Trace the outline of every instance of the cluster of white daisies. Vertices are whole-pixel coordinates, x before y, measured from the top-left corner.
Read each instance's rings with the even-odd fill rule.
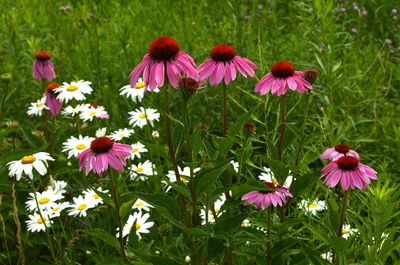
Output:
[[[103,202],[100,196],[92,189],[90,189],[83,191],[83,195],[79,195],[78,197],[73,197],[73,203],[61,200],[64,199],[64,194],[66,191],[67,183],[63,181],[52,180],[46,190],[42,192],[30,193],[27,201],[26,202],[26,209],[31,212],[26,222],[28,231],[37,232],[46,230],[46,228],[51,226],[54,218],[59,217],[64,210],[68,210],[68,215],[73,216],[86,216],[87,210],[95,207]],[[103,191],[100,187],[98,191],[103,193],[107,193],[107,190]]]

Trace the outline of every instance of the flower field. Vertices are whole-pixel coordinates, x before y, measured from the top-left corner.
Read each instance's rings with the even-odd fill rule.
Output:
[[[191,0],[103,1],[6,0],[0,6],[0,101],[0,264],[154,264],[158,265],[327,264],[400,264],[399,170],[400,144],[400,82],[399,75],[400,41],[398,15],[399,1],[269,0],[195,1]]]

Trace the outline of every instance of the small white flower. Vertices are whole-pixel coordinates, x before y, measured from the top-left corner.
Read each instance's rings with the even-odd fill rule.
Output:
[[[186,256],[185,259],[185,263],[190,263],[191,261],[191,257],[190,256]]]
[[[215,216],[213,215],[212,209],[209,209],[208,212],[208,222],[210,223],[214,223],[215,221],[215,217],[216,216],[219,217],[222,213],[221,208],[225,202],[226,200],[224,193],[214,204],[214,209]],[[200,216],[202,219],[202,223],[203,225],[206,224],[206,212],[203,208],[200,212]]]
[[[70,209],[71,208],[68,213],[68,214],[72,216],[86,216],[87,214],[87,210],[94,207],[93,200],[89,200],[88,198],[84,197],[81,195],[78,196],[73,198],[74,203],[70,205]]]
[[[40,211],[47,211],[45,210],[51,209],[52,205],[56,203],[56,202],[64,197],[61,193],[55,194],[54,194],[52,190],[47,190],[41,193],[36,191],[36,196],[39,206]],[[37,210],[37,206],[34,193],[29,193],[29,197],[30,197],[28,201],[26,201],[26,208],[31,211],[36,210]]]
[[[139,211],[150,211],[150,208],[155,208],[152,205],[140,199],[137,199],[133,205],[132,204],[132,209],[137,209]]]
[[[322,254],[321,253],[321,257],[324,259],[331,261],[332,259],[332,252],[327,252]]]
[[[263,181],[272,183],[276,185],[281,186],[288,188],[291,186],[293,180],[293,176],[290,175],[291,173],[291,171],[289,171],[289,175],[284,182],[284,183],[282,186],[275,177],[274,174],[270,168],[264,167],[263,168],[265,172],[262,172],[258,177],[259,179]]]
[[[358,233],[358,230],[354,228],[350,228],[352,227],[349,225],[343,225],[342,232],[342,237],[346,239],[347,239],[351,236],[356,233]]]
[[[66,192],[65,188],[66,188],[68,184],[65,181],[53,180],[51,177],[49,186],[48,186],[46,191],[50,191],[54,194],[57,195],[58,193],[62,194]]]
[[[85,200],[90,201],[90,204],[94,206],[97,206],[98,204],[102,204],[103,202],[102,198],[92,189],[88,189],[88,190],[83,191],[84,197],[85,195]],[[102,190],[102,188],[100,187],[96,190],[102,193],[108,193],[108,190]]]
[[[12,161],[6,164],[9,166],[9,176],[11,177],[15,175],[18,182],[21,177],[22,173],[23,173],[33,179],[33,173],[32,171],[34,167],[38,173],[43,176],[47,173],[47,160],[54,161],[54,160],[48,153],[44,152],[41,152],[23,157],[21,160]]]
[[[250,227],[251,225],[249,220],[248,219],[244,219],[241,224],[241,227]]]
[[[57,99],[65,103],[72,99],[76,99],[78,101],[86,99],[84,94],[89,94],[93,91],[91,87],[90,86],[91,82],[81,80],[77,82],[72,82],[69,84],[65,82],[64,81],[63,85],[58,88],[54,89],[54,90],[57,94],[58,92]]]
[[[68,115],[75,116],[73,115],[77,114],[90,107],[90,104],[80,104],[75,107],[70,106],[66,106],[64,110],[61,113],[61,114],[66,116]]]
[[[38,213],[34,213],[33,215],[29,215],[29,220],[26,221],[27,226],[27,230],[32,232],[36,232],[45,231],[47,225],[48,228],[49,226],[50,228],[50,220],[49,218],[42,215],[43,216],[43,220]]]
[[[68,159],[72,157],[72,156],[76,158],[77,156],[85,150],[89,148],[91,143],[95,138],[87,136],[83,137],[79,134],[78,138],[71,136],[67,141],[63,143],[63,147],[62,152],[68,152]]]
[[[185,183],[189,182],[190,178],[190,167],[184,167],[183,170],[178,166],[178,169],[180,177],[180,181]],[[176,180],[175,172],[173,170],[169,170],[167,176],[168,177],[170,182],[175,182]],[[168,192],[171,188],[167,181],[163,180],[164,181],[160,181],[166,186],[166,192]],[[195,168],[194,170],[193,168],[193,173],[195,173],[201,169],[199,168]]]
[[[131,145],[132,148],[131,153],[131,159],[132,159],[136,158],[134,157],[141,158],[141,153],[148,152],[144,145],[139,142],[136,143]]]
[[[116,131],[115,131],[108,137],[115,141],[119,141],[123,139],[123,138],[127,138],[131,136],[134,132],[134,131],[135,130],[131,129],[123,128],[125,129],[120,129]]]
[[[109,117],[108,113],[107,112],[104,108],[103,106],[93,107],[95,106],[91,106],[88,108],[83,110],[80,115],[79,117],[83,120],[86,121],[92,121],[94,117],[104,119],[108,119]]]
[[[153,131],[152,134],[153,139],[156,140],[160,137],[160,136],[158,131]]]
[[[145,109],[141,106],[140,108],[130,112],[128,113],[132,116],[129,117],[129,124],[135,126],[137,126],[141,128],[146,125],[149,121],[150,125],[154,127],[154,120],[159,120],[160,114],[156,112],[158,111],[156,109],[152,109],[152,108]]]
[[[120,95],[126,95],[127,98],[131,97],[133,101],[133,102],[137,103],[141,102],[144,96],[145,92],[145,84],[142,79],[143,78],[139,78],[134,88],[131,87],[131,85],[127,85],[125,86],[120,89]],[[159,91],[158,87],[157,87],[151,92],[155,92],[158,93]]]
[[[318,200],[312,201],[306,200],[302,200],[299,205],[299,207],[308,213],[313,213],[311,214],[316,215],[318,211],[320,211],[325,210],[326,206],[325,201],[316,201]]]
[[[153,173],[153,164],[148,160],[146,161],[137,165],[132,165],[130,168],[130,176],[131,180],[135,180],[139,179],[143,181],[144,181],[148,178],[145,176],[149,176],[157,174],[157,173],[155,170]]]
[[[69,202],[63,202],[59,203],[55,203],[51,205],[51,207],[42,213],[43,216],[50,217],[50,219],[54,218],[55,217],[59,217],[61,213],[64,209],[69,208],[70,206]]]
[[[105,127],[98,129],[95,134],[96,138],[103,137],[107,134],[106,133],[107,128]]]
[[[123,228],[123,237],[125,237],[129,234],[133,227],[136,231],[137,236],[141,239],[141,233],[147,233],[151,232],[147,229],[150,228],[154,225],[154,222],[147,222],[147,220],[150,216],[148,213],[144,214],[143,216],[141,212],[135,212],[134,214],[129,216],[127,222]],[[117,233],[117,237],[119,237],[119,233]],[[119,231],[118,228],[117,231]]]
[[[42,116],[42,113],[44,109],[48,109],[50,108],[45,105],[46,99],[46,97],[43,97],[36,102],[30,103],[31,105],[28,109],[27,114],[31,116],[34,115]]]
[[[238,173],[239,167],[239,163],[234,161],[235,160],[231,160],[230,163],[230,165],[231,163],[233,167],[235,172]]]

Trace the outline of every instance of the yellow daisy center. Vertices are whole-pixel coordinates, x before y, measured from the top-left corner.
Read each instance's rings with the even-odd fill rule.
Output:
[[[210,218],[210,220],[214,220],[214,216],[211,215]]]
[[[96,111],[92,112],[88,115],[91,116],[92,116],[96,114]]]
[[[45,204],[49,202],[51,200],[49,198],[45,197],[46,198],[42,198],[38,201],[39,203],[40,204]]]
[[[279,186],[279,183],[276,178],[273,178],[273,182],[274,184]]]
[[[138,172],[142,172],[143,170],[143,168],[141,167],[138,168],[134,171]]]
[[[345,234],[349,234],[349,230],[343,230],[342,233]]]
[[[144,203],[139,202],[139,203],[134,204],[139,207],[144,205]]]
[[[45,217],[43,219],[41,218],[40,217],[37,221],[38,224],[41,224],[47,220]]]
[[[139,116],[139,117],[143,119],[149,117],[149,115],[144,113]]]
[[[36,158],[33,156],[26,156],[22,158],[21,163],[24,164],[30,164],[36,161]]]
[[[135,226],[137,231],[140,227],[140,226],[141,225],[137,224]]]
[[[124,137],[126,135],[124,134],[119,134],[119,137]]]
[[[181,176],[180,177],[180,181],[184,182],[189,180],[187,180],[187,179]]]
[[[215,208],[214,211],[216,213],[217,213],[221,210],[219,208]]]
[[[80,211],[84,210],[87,206],[87,204],[82,204],[80,205],[76,208]]]
[[[144,87],[145,87],[145,83],[143,82],[139,82],[141,83],[137,83],[135,86],[136,89],[140,89]]]
[[[71,92],[76,90],[79,88],[76,86],[70,86],[66,88],[67,91],[71,91]]]
[[[101,197],[99,195],[95,194],[92,195],[94,199],[99,199]]]
[[[76,147],[76,149],[81,150],[85,149],[86,147],[86,145],[82,144],[78,144]]]
[[[316,208],[318,206],[315,204],[311,204],[307,207],[312,208]]]
[[[61,208],[59,207],[52,209],[53,212],[55,212],[59,210]]]
[[[131,152],[134,153],[138,151],[139,149],[138,148],[134,148],[134,150],[133,148]]]
[[[243,223],[242,222],[241,227],[245,227],[246,225]]]
[[[39,108],[45,104],[42,102],[36,105],[38,106],[35,107]]]

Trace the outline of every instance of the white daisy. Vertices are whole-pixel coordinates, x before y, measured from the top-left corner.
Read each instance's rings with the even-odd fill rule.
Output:
[[[130,176],[131,180],[137,180],[138,178],[143,181],[144,181],[148,178],[145,176],[149,176],[157,174],[157,173],[155,170],[153,173],[153,164],[148,160],[144,162],[137,165],[132,165],[130,168]]]
[[[190,178],[190,167],[184,167],[183,170],[178,166],[178,169],[180,177],[180,181],[184,182],[185,183],[189,182]],[[167,176],[168,177],[170,182],[175,182],[176,180],[175,172],[173,170],[169,170]],[[168,192],[171,188],[167,181],[163,180],[162,182],[166,187],[166,192]],[[195,168],[194,170],[193,168],[193,173],[195,173],[201,169],[199,168]]]
[[[78,101],[86,99],[84,94],[89,94],[93,91],[91,87],[90,86],[91,82],[81,80],[77,82],[72,82],[69,84],[65,82],[64,81],[63,85],[58,88],[54,89],[54,90],[57,94],[58,92],[57,99],[65,103],[67,103],[69,100],[74,99],[78,100]]]
[[[221,212],[221,208],[225,202],[226,201],[224,193],[214,204],[214,209],[215,216],[210,208],[208,211],[208,222],[211,223],[215,222],[215,217],[216,215],[217,217],[221,215],[222,211]],[[205,220],[206,214],[206,213],[204,209],[203,208],[200,212],[200,216],[202,219],[202,223],[203,225],[206,224],[206,218]]]
[[[103,106],[93,107],[95,106],[91,106],[88,108],[83,110],[80,115],[79,117],[83,120],[86,121],[92,121],[94,117],[104,119],[108,119],[109,117],[108,113],[107,112],[104,108]]]
[[[152,134],[152,136],[154,140],[158,140],[158,139],[160,136],[158,131],[153,131]]]
[[[89,148],[90,148],[91,142],[96,139],[92,137],[79,135],[78,138],[71,136],[67,141],[63,143],[63,147],[62,152],[68,152],[68,159],[72,157],[72,156],[76,158],[77,156],[85,150]]]
[[[241,227],[250,227],[251,225],[249,220],[248,219],[244,219],[241,224]]]
[[[69,208],[70,206],[69,202],[62,202],[60,203],[56,203],[52,204],[50,208],[42,213],[43,217],[50,217],[50,219],[51,219],[55,217],[59,217],[61,213],[64,209]]]
[[[90,107],[90,104],[80,104],[75,107],[69,106],[65,107],[65,108],[61,113],[61,114],[66,116],[68,115],[75,116],[73,115],[77,114]]]
[[[41,192],[36,192],[36,196],[39,206],[40,211],[45,211],[51,208],[56,202],[65,197],[60,193],[54,194],[52,190],[46,190],[46,191],[39,193]],[[26,208],[31,211],[36,210],[37,210],[37,206],[34,193],[29,193],[29,196],[27,201],[26,202]]]
[[[43,220],[38,213],[34,213],[33,215],[29,215],[29,220],[26,221],[27,226],[27,230],[32,232],[36,232],[45,231],[46,227],[45,226],[45,223],[47,227],[49,227],[51,223],[49,218],[42,215],[43,216]]]
[[[106,133],[107,128],[105,127],[98,129],[95,134],[96,138],[103,137],[107,134]]]
[[[30,103],[31,105],[28,109],[27,114],[31,116],[35,115],[42,116],[42,113],[44,109],[48,109],[50,108],[45,105],[46,99],[46,97],[43,97],[36,102]]]
[[[55,180],[51,178],[50,177],[50,182],[48,188],[47,186],[47,191],[49,191],[53,192],[53,194],[57,195],[58,193],[62,194],[66,192],[65,188],[68,186],[67,182],[63,181]]]
[[[98,191],[102,193],[108,193],[108,190],[102,190],[102,188],[100,187],[96,189],[96,191],[92,189],[90,189],[83,191],[84,197],[85,195],[85,200],[91,201],[91,205],[92,203],[95,207],[96,206],[99,204],[103,204],[103,201],[101,197],[95,192]]]
[[[311,214],[316,215],[318,211],[320,211],[325,210],[326,206],[325,201],[316,201],[318,200],[312,201],[306,200],[302,200],[299,205],[299,207],[308,213],[313,213]]]
[[[134,131],[135,130],[131,129],[123,128],[125,129],[120,129],[116,131],[115,131],[108,137],[115,141],[119,141],[123,139],[123,138],[127,138],[131,136],[134,132]]]
[[[321,253],[321,257],[324,259],[331,261],[332,259],[332,252],[327,252],[322,254]]]
[[[137,209],[139,211],[150,211],[150,208],[155,208],[152,205],[140,199],[137,199],[133,205],[132,204],[132,209]]]
[[[268,182],[273,183],[276,185],[282,186],[275,177],[274,174],[270,168],[264,167],[263,168],[265,172],[262,172],[261,175],[258,176],[259,179],[265,182]],[[289,174],[284,182],[283,187],[289,188],[291,185],[293,180],[293,176],[289,175],[292,173],[289,170]]]
[[[87,210],[94,207],[93,200],[90,200],[86,197],[82,197],[84,196],[80,195],[77,197],[73,197],[73,199],[74,203],[70,205],[70,209],[71,208],[68,213],[69,215],[74,216],[86,216],[87,214]]]
[[[154,225],[154,222],[146,222],[150,215],[147,213],[143,215],[142,214],[141,212],[135,212],[134,214],[129,216],[127,222],[123,228],[123,237],[125,237],[129,234],[133,227],[136,231],[137,236],[141,239],[141,233],[147,233],[151,232],[147,229]],[[119,237],[119,233],[117,233],[117,237]]]
[[[231,163],[233,167],[235,172],[238,173],[239,167],[239,163],[234,161],[235,160],[231,160],[230,163],[230,165]]]
[[[205,225],[206,223],[206,211],[203,209],[201,209],[200,212],[200,216],[202,220],[202,223],[200,224]],[[215,222],[215,218],[211,210],[209,210],[207,214],[208,216],[208,221],[209,223],[213,223]],[[215,215],[218,216],[218,214]]]
[[[347,239],[351,236],[356,233],[358,233],[358,230],[354,228],[350,228],[352,227],[349,225],[343,225],[342,232],[342,237],[346,239]]]
[[[145,147],[144,145],[139,142],[136,143],[131,145],[132,148],[131,153],[131,159],[134,159],[136,157],[141,158],[141,153],[148,152],[148,151]]]
[[[131,85],[127,85],[121,88],[120,91],[120,95],[126,95],[127,98],[131,97],[134,103],[138,102],[137,103],[141,102],[144,96],[145,90],[145,84],[142,79],[143,78],[139,78],[134,88],[131,87]],[[159,91],[158,87],[157,87],[152,91],[158,93]]]
[[[22,173],[23,173],[33,179],[33,173],[32,171],[34,167],[38,173],[43,176],[47,173],[47,160],[54,161],[54,160],[48,153],[44,152],[41,152],[34,154],[23,157],[21,160],[12,161],[6,164],[9,166],[9,176],[11,177],[15,175],[18,182],[21,177]]]
[[[156,112],[158,111],[156,109],[152,109],[152,108],[145,109],[141,106],[140,108],[130,112],[128,113],[132,116],[129,117],[129,124],[135,126],[137,126],[141,128],[146,125],[149,121],[150,125],[154,127],[154,120],[159,120],[160,114]]]

